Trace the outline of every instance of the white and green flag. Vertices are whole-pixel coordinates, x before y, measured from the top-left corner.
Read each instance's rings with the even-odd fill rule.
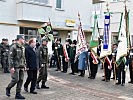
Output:
[[[118,40],[118,45],[116,59],[116,63],[119,67],[120,62],[122,61],[123,57],[127,55],[127,41],[126,28],[126,24],[125,20],[126,22],[125,17],[126,19],[125,14],[124,12],[122,15],[122,18],[120,28]]]

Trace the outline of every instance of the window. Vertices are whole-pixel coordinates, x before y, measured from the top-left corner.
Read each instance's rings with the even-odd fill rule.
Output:
[[[26,0],[28,1],[40,3],[43,3],[48,4],[49,2],[49,0]]]
[[[63,7],[63,0],[56,0],[56,8],[58,9],[62,9]]]
[[[39,42],[40,40],[40,35],[38,33],[36,28],[32,28],[24,27],[20,27],[20,34],[24,34],[25,36],[25,40],[27,41],[31,38],[36,38]]]

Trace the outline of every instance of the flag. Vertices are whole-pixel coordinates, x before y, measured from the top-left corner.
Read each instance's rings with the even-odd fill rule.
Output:
[[[83,31],[81,26],[79,26],[78,30],[77,43],[76,51],[75,60],[77,59],[77,58],[82,52],[87,51],[87,48],[85,35]]]
[[[91,56],[93,58],[93,62],[94,64],[98,64],[98,61],[96,55],[97,57],[97,47],[99,44],[99,38],[98,40],[99,36],[98,25],[97,15],[95,13],[94,18],[94,25],[92,34],[90,42]]]
[[[106,57],[106,56],[110,55],[112,51],[111,48],[111,36],[110,23],[110,13],[109,15],[105,15],[104,26],[104,30],[103,39],[103,43],[101,43],[101,49],[100,58]]]
[[[97,15],[95,13],[94,18],[94,25],[92,34],[90,44],[90,48],[92,48],[97,47],[99,43],[98,39],[99,35],[98,28],[98,24]]]
[[[50,21],[50,17],[49,19],[49,22],[48,22],[44,24],[46,26],[42,26],[44,27],[38,29],[38,33],[42,35],[43,35],[48,38],[49,41],[55,40],[54,39],[52,26]]]
[[[105,57],[105,61],[108,65],[108,69],[111,69],[112,67],[112,60],[109,59],[109,57]]]
[[[91,50],[90,55],[93,59],[93,61],[91,61],[95,64],[98,64],[98,60],[96,55],[95,57],[94,51],[93,53]]]
[[[63,47],[63,52],[65,57],[65,61],[68,62],[69,61],[68,52],[67,54],[66,44],[64,44]]]
[[[44,29],[43,28],[39,28],[38,30],[39,34],[45,34],[46,33]]]
[[[122,17],[120,28],[118,40],[119,41],[117,50],[116,61],[117,66],[119,66],[119,64],[120,64],[123,59],[124,61],[124,58],[123,57],[127,55],[127,42],[126,29],[125,16],[125,12],[124,14],[123,12]]]

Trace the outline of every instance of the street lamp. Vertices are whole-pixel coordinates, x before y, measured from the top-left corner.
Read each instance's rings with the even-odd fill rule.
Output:
[[[92,0],[93,5],[94,4],[98,3],[102,3],[106,1],[107,0]]]

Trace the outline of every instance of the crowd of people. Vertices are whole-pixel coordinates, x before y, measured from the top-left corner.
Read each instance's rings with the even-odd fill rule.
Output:
[[[117,50],[117,44],[113,44],[112,47],[112,54],[107,57],[112,61],[112,66],[111,68],[109,67],[107,62],[105,60],[102,64],[99,59],[98,61],[100,62],[94,64],[94,60],[91,54],[92,51],[91,51],[89,47],[89,43],[86,43],[88,50],[81,53],[78,57],[78,59],[75,59],[76,52],[77,42],[76,40],[71,41],[70,37],[67,37],[64,44],[61,44],[61,38],[56,38],[52,45],[53,56],[51,60],[49,61],[48,51],[47,42],[48,44],[48,39],[44,36],[41,40],[41,44],[37,44],[36,39],[37,38],[32,38],[27,42],[25,42],[24,37],[23,35],[17,35],[17,39],[13,41],[12,45],[8,45],[8,39],[2,39],[2,43],[0,45],[0,59],[4,74],[5,73],[11,73],[11,81],[6,88],[6,94],[9,98],[11,93],[11,88],[15,86],[17,84],[16,88],[16,92],[15,99],[25,99],[25,97],[21,95],[21,90],[24,78],[24,70],[28,71],[27,72],[27,78],[25,83],[24,84],[24,90],[33,94],[37,94],[38,93],[34,90],[37,89],[50,89],[48,88],[50,87],[46,86],[47,76],[48,78],[47,70],[48,66],[52,67],[53,65],[57,67],[55,71],[60,71],[64,73],[68,72],[69,65],[71,69],[71,75],[76,75],[76,73],[80,73],[79,74],[78,76],[83,77],[85,76],[85,70],[88,70],[89,74],[88,78],[91,79],[95,79],[98,69],[98,64],[103,65],[100,67],[104,69],[104,75],[102,81],[109,82],[111,78],[112,75],[112,79],[115,79],[119,81],[115,84],[124,86],[125,84],[125,75],[127,66],[129,65],[130,75],[130,79],[129,83],[133,83],[132,56],[132,50],[130,50],[130,51],[126,58],[126,63],[123,59],[118,67],[115,63],[115,62]],[[100,56],[101,47],[100,44],[97,48],[97,56]],[[28,88],[28,87],[31,82],[30,90],[30,92]],[[110,73],[113,72],[113,75]],[[41,88],[40,85],[40,81],[41,83]]]
[[[14,43],[10,46],[9,47],[8,40],[6,39],[2,39],[2,42],[0,46],[0,53],[1,63],[3,70],[4,73],[11,73],[11,80],[7,87],[6,88],[6,94],[9,98],[10,97],[12,86],[13,88],[16,84],[16,92],[15,99],[25,99],[25,97],[21,95],[21,89],[23,84],[24,76],[24,72],[26,69],[27,73],[27,78],[25,83],[24,84],[24,90],[33,94],[37,94],[38,93],[34,90],[37,88],[38,89],[50,89],[48,88],[50,87],[46,86],[47,76],[48,58],[48,50],[47,45],[48,41],[47,38],[44,37],[41,42],[41,45],[39,46],[35,46],[37,45],[36,40],[37,42],[36,38],[32,38],[26,43],[23,35],[17,35],[17,38]],[[30,90],[29,92],[28,87],[31,82]],[[37,78],[37,73],[39,69],[39,74]],[[39,84],[40,82],[42,83],[40,88]]]

